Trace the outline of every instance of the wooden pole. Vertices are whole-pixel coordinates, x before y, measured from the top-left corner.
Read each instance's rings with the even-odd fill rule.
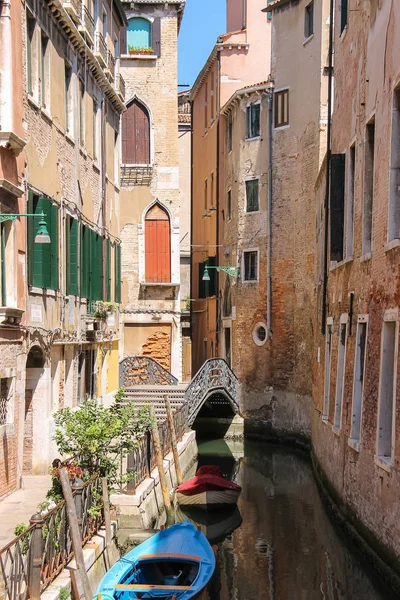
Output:
[[[110,550],[109,552],[112,536],[111,523],[110,508],[107,478],[103,476],[102,481],[102,494],[104,513],[105,526],[106,542],[106,546],[105,551],[108,563],[108,568],[112,567],[111,566],[110,555]]]
[[[92,593],[89,581],[84,562],[81,534],[79,528],[75,505],[69,480],[68,471],[64,466],[59,471],[64,497],[66,504],[68,518],[72,544],[77,569],[84,593],[85,600],[92,600]]]
[[[32,531],[32,535],[30,543],[30,547],[28,569],[28,581],[29,597],[33,600],[40,600],[41,590],[41,576],[43,552],[43,533],[42,529],[43,525],[43,520],[40,513],[35,513],[30,520],[30,525],[35,525],[35,529]]]
[[[172,450],[174,459],[175,469],[177,480],[177,484],[180,485],[183,481],[182,473],[180,467],[179,456],[177,448],[177,443],[176,434],[173,415],[171,406],[170,401],[167,395],[164,395],[164,402],[165,404],[168,423],[171,440]]]
[[[171,508],[171,505],[168,487],[164,470],[163,463],[163,458],[161,449],[161,445],[159,435],[158,426],[155,414],[154,408],[152,405],[151,410],[151,414],[153,418],[152,431],[152,437],[156,459],[162,493],[165,507],[168,512]]]

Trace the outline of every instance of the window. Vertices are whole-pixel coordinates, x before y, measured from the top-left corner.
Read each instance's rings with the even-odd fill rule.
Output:
[[[350,147],[349,156],[348,176],[347,197],[346,242],[346,257],[352,257],[354,252],[354,209],[355,187],[355,145]]]
[[[367,336],[367,324],[366,320],[360,322],[360,319],[357,325],[357,332],[355,356],[355,368],[353,388],[352,418],[350,438],[353,440],[358,442],[360,440],[361,428],[362,404],[364,383],[365,359]]]
[[[104,299],[103,284],[104,277],[103,274],[103,237],[93,230],[83,224],[80,228],[80,297],[95,301]]]
[[[35,25],[35,21],[31,14],[27,11],[27,82],[28,94],[32,95],[34,93],[35,83],[34,66],[35,56],[34,39]]]
[[[289,89],[279,91],[275,92],[274,97],[275,115],[274,122],[275,128],[289,125]]]
[[[396,386],[397,372],[395,360],[397,353],[397,345],[398,329],[396,321],[385,321],[383,324],[381,358],[381,368],[379,398],[378,425],[377,456],[391,460],[392,456],[394,441],[394,419],[393,415],[395,410]]]
[[[249,139],[260,136],[260,102],[256,103],[253,103],[247,106],[246,111],[246,138]]]
[[[122,163],[126,165],[150,165],[150,120],[148,111],[144,105],[135,99],[128,105],[127,109],[122,116]]]
[[[96,382],[97,378],[96,361],[96,350],[92,349],[85,350],[81,350],[78,361],[78,403],[81,404],[88,399],[96,397]]]
[[[78,280],[78,250],[79,228],[78,221],[70,216],[66,216],[66,291],[67,295],[79,295]]]
[[[332,342],[332,331],[333,327],[332,324],[327,324],[326,332],[325,347],[325,367],[324,390],[324,399],[323,414],[323,418],[327,420],[329,419],[329,411],[330,389],[331,364]]]
[[[347,27],[348,23],[348,0],[341,0],[340,5],[340,33],[342,34],[345,28]]]
[[[11,413],[10,398],[10,378],[1,378],[0,381],[0,426],[5,425],[13,422],[13,418]]]
[[[65,64],[65,129],[67,132],[71,132],[73,127],[73,115],[72,92],[72,83],[71,85],[72,77],[72,71],[71,67],[67,64]]]
[[[210,208],[214,208],[214,173],[211,173],[210,182]]]
[[[227,220],[230,220],[232,215],[232,194],[231,190],[228,190],[227,195]]]
[[[121,302],[121,248],[120,244],[115,244],[115,281],[114,300],[117,304]]]
[[[258,346],[262,346],[266,343],[267,339],[267,329],[264,323],[263,322],[259,322],[254,327],[252,335],[254,343]]]
[[[107,13],[105,9],[103,7],[102,18],[102,32],[104,40],[106,40],[107,30]]]
[[[246,190],[246,212],[255,212],[259,210],[259,179],[252,179],[245,182]]]
[[[208,125],[208,82],[206,81],[204,85],[204,128],[207,129]]]
[[[335,428],[339,429],[341,428],[342,416],[343,392],[344,388],[344,377],[347,333],[347,314],[342,315],[339,329],[338,352],[337,373],[336,388],[335,403],[334,424]]]
[[[41,102],[44,107],[49,108],[50,100],[50,87],[49,58],[49,39],[42,31],[41,36]]]
[[[391,151],[390,162],[390,191],[389,210],[388,237],[389,241],[400,238],[400,88],[397,88],[394,92],[393,100],[392,115]]]
[[[330,194],[331,215],[330,218],[330,260],[338,262],[343,259],[344,241],[344,213],[345,191],[345,154],[331,154],[331,171]]]
[[[147,213],[145,219],[145,278],[146,282],[168,283],[171,282],[171,260],[170,237],[170,221],[167,213],[160,205],[156,204]]]
[[[128,50],[136,48],[151,48],[152,46],[151,24],[149,20],[139,17],[128,19],[127,38]]]
[[[206,213],[208,209],[208,180],[206,179],[204,183],[204,209]]]
[[[84,84],[81,80],[79,83],[79,137],[81,146],[83,146],[85,142],[85,89]]]
[[[214,120],[214,83],[215,79],[214,72],[212,72],[211,75],[211,81],[210,100],[210,112],[211,114],[210,116],[211,120],[211,124]]]
[[[92,150],[93,152],[93,159],[97,161],[98,155],[98,137],[97,130],[98,116],[97,112],[98,108],[97,102],[94,98],[93,101],[93,123],[92,121],[93,136],[92,140],[93,146]]]
[[[212,267],[216,266],[216,256],[209,256],[208,259],[198,264],[199,270],[199,298],[205,299],[204,298],[216,296],[217,292],[217,271],[215,268],[211,268],[208,270],[209,280],[203,280],[204,271],[206,267]]]
[[[105,298],[107,302],[111,302],[111,244],[110,239],[106,239],[105,243],[106,257],[106,287]]]
[[[252,250],[248,251],[243,251],[243,280],[247,282],[258,281],[258,250]]]
[[[232,134],[233,124],[232,113],[229,113],[228,117],[226,119],[226,140],[227,150],[228,152],[232,151]]]
[[[114,183],[118,188],[120,184],[119,163],[120,165],[119,139],[119,134],[118,130],[115,130],[114,133]]]
[[[305,8],[305,15],[304,32],[304,36],[306,39],[313,35],[314,31],[314,3],[312,0]]]
[[[30,193],[28,197],[28,214],[39,214],[44,213],[51,242],[44,244],[37,244],[34,240],[38,222],[38,218],[32,218],[27,220],[27,234],[28,242],[27,246],[28,260],[28,282],[31,286],[56,290],[58,289],[58,246],[59,242],[58,229],[58,207],[50,199],[36,196]]]
[[[365,150],[364,177],[364,194],[363,217],[363,229],[362,252],[364,255],[372,251],[372,231],[373,209],[373,197],[374,175],[374,162],[375,140],[375,122],[370,122],[366,128]]]
[[[1,287],[0,306],[16,306],[15,271],[16,267],[14,242],[15,230],[12,221],[6,221],[0,224],[0,249],[1,271]]]

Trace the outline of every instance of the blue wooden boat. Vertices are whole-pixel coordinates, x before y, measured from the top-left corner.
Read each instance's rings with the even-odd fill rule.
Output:
[[[210,580],[215,568],[215,558],[213,550],[203,533],[186,520],[156,534],[129,552],[114,565],[105,575],[99,585],[94,600],[129,600],[137,598],[145,599],[154,598],[161,600],[187,600],[198,596]]]

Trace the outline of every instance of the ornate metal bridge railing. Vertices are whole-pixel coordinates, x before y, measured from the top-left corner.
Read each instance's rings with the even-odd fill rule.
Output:
[[[220,392],[225,395],[230,403],[234,413],[238,413],[239,409],[238,400],[238,379],[224,359],[220,358],[213,358],[207,360],[196,374],[192,380],[186,391],[185,397],[188,405],[188,425],[192,425],[200,409],[206,401],[211,396],[216,392]]]
[[[130,387],[140,385],[177,385],[178,381],[174,376],[156,361],[148,357],[138,356],[128,357],[121,361],[119,368],[120,381],[120,385],[124,387]]]

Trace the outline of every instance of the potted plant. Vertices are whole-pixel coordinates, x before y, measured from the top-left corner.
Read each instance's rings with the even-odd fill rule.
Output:
[[[115,313],[117,309],[117,304],[114,302],[98,301],[96,305],[96,309],[93,316],[96,318],[102,319],[106,319],[109,314],[111,313]]]
[[[153,49],[150,47],[141,47],[130,45],[129,44],[128,49],[130,55],[153,55],[154,53]]]

